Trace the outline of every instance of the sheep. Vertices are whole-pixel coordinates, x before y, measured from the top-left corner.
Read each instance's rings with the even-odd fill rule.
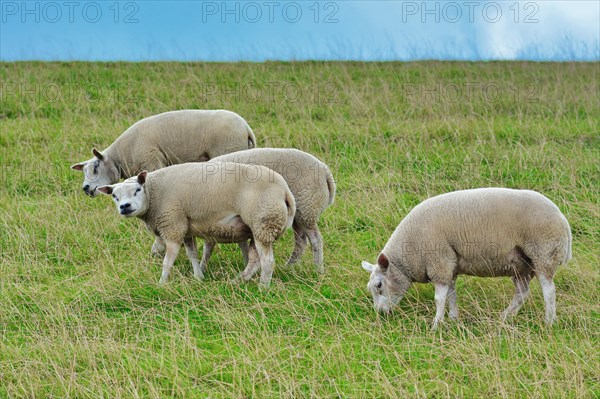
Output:
[[[243,118],[235,113],[225,110],[178,110],[159,114],[142,119],[131,126],[107,148],[101,152],[94,148],[92,152],[95,158],[70,166],[74,170],[84,172],[83,192],[91,197],[95,196],[97,187],[113,184],[120,180],[134,176],[143,170],[154,171],[167,166],[189,162],[207,161],[217,156],[231,152],[256,147],[256,139],[251,129]]]
[[[172,266],[183,242],[188,257],[192,264],[195,278],[202,279],[210,253],[203,253],[202,261],[198,264],[195,237],[200,237],[211,242],[235,243],[251,239],[248,265],[236,280],[248,281],[261,268],[260,284],[263,289],[269,286],[274,266],[273,243],[292,224],[295,212],[295,200],[285,181],[279,174],[264,167],[231,163],[208,162],[204,163],[189,163],[171,166],[150,173],[143,171],[137,176],[116,184],[98,187],[98,192],[112,197],[120,214],[126,217],[138,217],[144,221],[148,230],[165,242],[166,248],[160,284],[166,283]]]
[[[455,284],[457,275],[464,274],[485,277],[511,276],[517,293],[502,315],[503,320],[517,313],[529,293],[529,282],[535,275],[540,283],[545,303],[545,321],[549,326],[556,320],[555,289],[553,277],[559,265],[567,264],[572,257],[571,249],[572,241],[569,223],[556,205],[543,195],[535,191],[500,188],[480,188],[451,192],[430,198],[418,205],[402,220],[377,258],[376,266],[364,261],[361,266],[372,274],[367,287],[373,297],[374,307],[381,312],[389,313],[414,282],[422,283],[431,282],[435,288],[436,315],[433,321],[433,330],[443,321],[446,299],[449,298],[449,315],[451,319],[458,319]]]
[[[334,201],[336,187],[334,179],[328,167],[314,156],[296,149],[261,148],[241,151],[219,156],[212,160],[222,162],[236,162],[246,164],[266,166],[283,176],[296,200],[296,214],[294,220],[293,227],[295,234],[295,247],[287,265],[295,264],[300,259],[309,239],[313,252],[313,257],[317,273],[324,273],[323,258],[323,240],[317,225],[320,216]],[[208,242],[205,245],[205,251],[212,249],[206,247],[212,244]]]

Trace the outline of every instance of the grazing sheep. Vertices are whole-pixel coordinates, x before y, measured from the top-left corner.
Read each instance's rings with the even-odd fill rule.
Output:
[[[209,253],[203,253],[202,262],[198,264],[195,237],[200,237],[210,242],[235,243],[251,239],[248,265],[238,278],[247,281],[261,268],[260,282],[262,287],[268,287],[273,273],[274,261],[272,243],[292,224],[295,211],[295,200],[283,178],[275,172],[264,167],[231,163],[208,162],[204,163],[188,163],[167,167],[151,173],[144,172],[119,184],[98,187],[99,192],[113,197],[119,213],[126,217],[136,216],[145,222],[148,230],[165,242],[166,250],[160,282],[165,284],[182,243],[192,264],[195,277],[202,279]]]
[[[255,137],[251,129],[243,118],[235,113],[224,110],[180,110],[158,114],[142,119],[130,127],[107,148],[103,152],[93,149],[94,158],[70,167],[75,170],[84,172],[83,190],[88,196],[95,197],[97,187],[116,183],[121,179],[132,177],[144,170],[154,171],[167,166],[189,162],[207,161],[217,156],[231,152],[256,147]]]
[[[295,248],[287,264],[296,263],[300,258],[309,240],[313,251],[313,256],[317,272],[323,273],[323,240],[317,225],[320,216],[329,205],[333,204],[336,190],[335,182],[329,168],[314,156],[296,149],[261,148],[235,152],[217,157],[213,161],[226,162],[236,162],[246,164],[265,166],[280,174],[286,181],[296,201],[296,212],[293,225],[295,236]],[[210,249],[206,247],[212,244],[205,243],[205,251]]]
[[[399,301],[413,282],[425,283],[430,281],[435,287],[436,316],[433,321],[433,328],[443,321],[446,297],[449,297],[449,314],[452,319],[458,318],[455,285],[457,275],[462,274],[486,277],[511,276],[517,290],[511,303],[503,313],[503,319],[516,313],[521,307],[529,292],[529,283],[535,274],[540,283],[545,303],[545,322],[551,326],[556,317],[554,275],[559,265],[567,263],[571,258],[571,234],[568,222],[556,205],[539,193],[533,191],[498,188],[482,188],[447,193],[426,200],[417,206],[401,221],[379,256],[375,266],[363,261],[363,268],[372,273],[368,287],[373,297],[375,309],[388,313]]]

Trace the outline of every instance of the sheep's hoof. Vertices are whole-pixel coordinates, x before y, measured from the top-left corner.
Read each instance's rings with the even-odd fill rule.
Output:
[[[515,315],[513,313],[504,311],[504,312],[501,313],[501,315],[500,319],[502,323],[505,323]]]
[[[441,323],[443,322],[437,319],[434,319],[432,325],[431,329],[432,331],[436,331]]]
[[[194,278],[200,281],[204,280],[204,275],[201,273],[194,273]]]
[[[545,319],[545,326],[549,328],[553,326],[553,324],[558,320],[554,317],[550,319],[546,318]]]
[[[165,276],[161,277],[159,281],[159,285],[163,286],[166,285],[167,281],[168,281],[168,277],[163,277]]]
[[[325,272],[325,270],[323,265],[316,265],[316,268],[315,269],[318,274],[323,275]]]
[[[230,280],[233,285],[240,285],[246,281],[242,278],[241,273],[234,278]]]

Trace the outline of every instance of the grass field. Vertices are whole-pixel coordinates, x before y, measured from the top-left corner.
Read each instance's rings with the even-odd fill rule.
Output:
[[[190,64],[0,63],[1,95],[0,124],[0,397],[55,398],[177,397],[182,398],[375,398],[398,397],[447,398],[599,398],[600,390],[600,64],[596,63],[310,63]],[[277,267],[270,292],[259,292],[256,280],[239,287],[228,282],[243,268],[241,255],[234,246],[221,246],[212,258],[206,281],[196,282],[182,250],[167,287],[157,286],[162,262],[149,254],[152,238],[139,220],[120,219],[108,198],[87,199],[81,191],[82,175],[68,169],[71,164],[89,158],[92,145],[103,149],[133,122],[155,113],[182,108],[226,108],[241,114],[253,128],[260,146],[295,147],[312,153],[331,166],[338,185],[336,203],[324,213],[320,225],[325,241],[326,275],[315,274],[309,253],[293,269],[282,266],[292,249],[291,231],[276,246]],[[573,233],[573,261],[556,274],[558,323],[548,330],[543,323],[543,302],[537,281],[532,281],[532,294],[517,317],[502,324],[499,316],[514,293],[510,279],[459,278],[457,290],[462,321],[429,331],[434,312],[433,286],[414,285],[392,316],[376,315],[366,288],[369,275],[360,268],[361,259],[373,261],[401,219],[422,199],[451,190],[489,186],[537,189],[556,203],[570,222]]]

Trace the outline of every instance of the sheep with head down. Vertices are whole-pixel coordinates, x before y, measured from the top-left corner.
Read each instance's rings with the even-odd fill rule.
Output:
[[[388,313],[400,300],[414,282],[423,283],[431,282],[435,288],[436,313],[433,323],[434,330],[444,318],[446,299],[449,299],[449,316],[454,319],[458,318],[455,283],[458,275],[463,274],[484,277],[508,276],[512,278],[516,291],[510,304],[503,313],[503,319],[518,312],[528,295],[530,281],[535,275],[540,283],[545,303],[545,322],[550,325],[556,320],[555,289],[553,278],[558,267],[570,261],[572,239],[569,223],[556,205],[543,195],[534,191],[499,188],[482,188],[446,193],[426,200],[414,208],[400,223],[379,255],[375,265],[362,261],[363,268],[371,273],[368,289],[372,293],[375,309]]]

